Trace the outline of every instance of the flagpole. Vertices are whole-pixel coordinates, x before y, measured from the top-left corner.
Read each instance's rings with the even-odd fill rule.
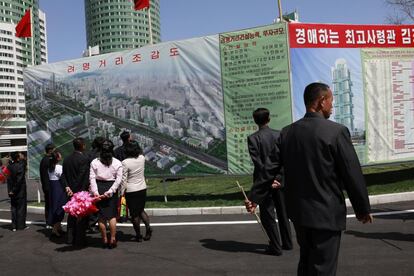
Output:
[[[285,20],[283,20],[282,9],[281,0],[278,0],[279,17],[280,21],[281,22]]]
[[[152,23],[151,19],[150,6],[147,9],[148,18],[149,26],[150,43],[152,46],[153,42],[152,29]]]
[[[35,59],[34,61],[35,56],[34,49],[34,31],[33,27],[34,23],[33,16],[33,9],[34,8],[30,7],[30,17],[31,33],[31,46],[32,62],[32,66],[36,65],[35,64]]]

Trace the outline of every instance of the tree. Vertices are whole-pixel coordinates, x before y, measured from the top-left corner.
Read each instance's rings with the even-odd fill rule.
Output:
[[[385,0],[385,1],[389,6],[393,8],[393,11],[388,15],[386,20],[391,24],[401,25],[402,24],[407,23],[407,21],[412,22],[414,22],[414,0]]]

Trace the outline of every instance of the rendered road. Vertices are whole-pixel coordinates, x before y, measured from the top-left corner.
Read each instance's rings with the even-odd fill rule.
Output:
[[[295,249],[291,251],[284,251],[283,256],[277,257],[264,254],[266,239],[251,215],[191,216],[152,217],[154,232],[151,241],[139,243],[132,241],[134,234],[132,227],[126,226],[118,226],[118,247],[111,250],[101,248],[99,234],[88,234],[88,248],[76,249],[65,244],[63,239],[49,239],[50,230],[40,225],[32,224],[28,230],[14,232],[10,231],[10,212],[3,210],[0,214],[0,275],[157,275],[295,275],[299,252],[294,236]],[[338,275],[414,275],[414,202],[373,206],[373,213],[384,213],[374,217],[374,223],[370,225],[363,225],[350,216],[347,221],[347,230],[343,232],[338,270]],[[28,221],[42,222],[42,215],[28,214]]]

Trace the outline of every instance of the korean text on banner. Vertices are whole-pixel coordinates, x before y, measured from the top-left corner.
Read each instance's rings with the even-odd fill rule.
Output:
[[[286,23],[281,23],[235,32],[220,34],[220,42],[222,77],[222,83],[224,99],[228,168],[229,172],[235,174],[251,173],[253,168],[247,148],[247,136],[258,130],[252,119],[252,112],[259,107],[269,108],[271,115],[270,127],[278,129],[292,122],[290,80],[288,57],[287,28]]]

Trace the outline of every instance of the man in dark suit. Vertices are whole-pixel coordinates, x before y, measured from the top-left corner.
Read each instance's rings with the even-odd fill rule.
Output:
[[[114,157],[119,160],[122,161],[126,158],[125,149],[125,145],[131,141],[132,139],[132,138],[129,131],[123,131],[120,135],[121,140],[123,141],[123,145],[118,147],[114,150]]]
[[[284,199],[283,189],[272,189],[272,180],[266,182],[260,183],[261,187],[252,187],[250,196],[256,199],[260,207],[260,218],[263,226],[270,240],[267,252],[273,255],[282,255],[282,248],[286,250],[292,249],[291,233],[289,220],[287,216]],[[249,153],[254,165],[254,171],[253,175],[254,183],[258,183],[266,160],[279,137],[279,132],[268,127],[270,121],[269,110],[265,108],[258,108],[253,113],[253,119],[260,129],[248,137],[248,145]],[[281,244],[275,218],[275,206],[279,224],[280,235],[282,240],[282,246]],[[282,176],[279,173],[275,178],[281,183]]]
[[[9,195],[11,201],[12,231],[23,230],[28,228],[26,224],[27,206],[27,199],[26,180],[25,176],[26,172],[26,165],[20,152],[11,152],[11,161],[8,166],[10,174],[7,180],[8,195]]]
[[[370,205],[366,187],[360,164],[352,144],[348,129],[343,125],[327,120],[332,112],[333,95],[328,85],[321,83],[312,83],[305,88],[304,99],[307,114],[303,118],[283,129],[263,172],[263,179],[272,179],[282,165],[284,170],[285,192],[288,215],[294,225],[298,242],[300,246],[300,258],[298,266],[298,275],[335,275],[340,245],[341,232],[345,229],[346,221],[346,208],[344,195],[342,189],[346,190],[358,220],[364,223],[371,223],[373,219],[370,213]],[[256,204],[256,199],[252,197],[250,202],[247,206],[248,210],[254,211]]]
[[[65,186],[65,190],[68,196],[72,196],[74,193],[82,191],[88,191],[89,187],[89,160],[88,156],[85,152],[86,147],[84,138],[76,138],[73,140],[74,152],[63,160],[63,171],[61,179],[63,185]],[[86,246],[86,229],[88,225],[88,217],[79,220],[75,217],[69,215],[67,222],[67,243],[79,246]]]
[[[56,149],[54,144],[47,144],[45,148],[45,155],[41,160],[39,166],[39,170],[40,180],[42,188],[44,195],[45,208],[44,215],[45,213],[45,218],[46,228],[50,227],[51,226],[47,225],[49,209],[49,189],[50,191],[49,182],[49,176],[48,172],[49,168],[49,161],[51,157],[52,152]]]

